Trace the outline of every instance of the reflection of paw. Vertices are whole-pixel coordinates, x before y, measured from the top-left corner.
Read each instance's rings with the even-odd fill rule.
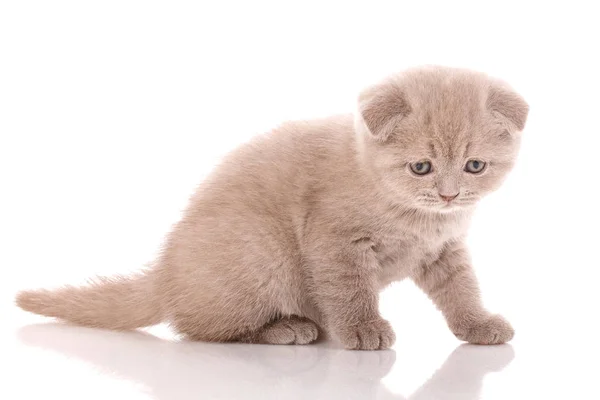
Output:
[[[483,319],[478,320],[466,326],[460,326],[453,330],[456,337],[469,343],[486,345],[493,344],[501,344],[510,341],[514,335],[514,330],[510,324],[502,317],[498,315],[491,315]]]
[[[244,348],[247,352],[244,358],[244,363],[248,363],[250,359],[252,363],[256,363],[258,368],[267,368],[275,374],[274,376],[278,376],[282,373],[291,373],[292,374],[305,373],[319,367],[320,363],[328,356],[328,352],[316,345],[314,346],[265,346],[260,349],[260,357],[256,357],[257,351],[255,347]]]
[[[482,346],[467,344],[462,344],[449,356],[445,366],[448,365],[449,369],[465,371],[472,371],[468,373],[476,375],[477,373],[482,374],[489,372],[499,371],[511,363],[514,358],[514,351],[511,345],[507,344],[494,346]]]
[[[383,319],[377,319],[377,320],[366,322],[353,326],[339,328],[335,331],[341,342],[347,349],[360,350],[377,350],[386,349],[392,346],[395,341],[395,335],[389,322]]]
[[[369,378],[370,379],[380,379],[387,375],[394,365],[396,358],[395,350],[389,349],[381,351],[351,351],[339,350],[333,358],[332,365],[337,365],[336,369],[346,376],[355,376],[361,379]]]

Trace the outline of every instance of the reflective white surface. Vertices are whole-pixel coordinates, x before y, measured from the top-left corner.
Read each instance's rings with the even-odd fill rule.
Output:
[[[27,346],[52,351],[47,353],[37,353],[40,358],[50,358],[58,362],[48,373],[59,368],[66,361],[56,355],[68,356],[68,363],[84,362],[95,369],[87,372],[104,387],[115,381],[124,380],[140,390],[135,398],[148,398],[161,400],[211,398],[236,399],[303,399],[308,398],[331,399],[438,399],[478,399],[481,395],[483,380],[486,374],[500,371],[511,363],[515,352],[510,345],[487,347],[459,345],[448,355],[446,360],[411,394],[396,393],[390,388],[395,387],[382,381],[395,367],[396,363],[408,363],[410,359],[400,360],[395,350],[373,352],[343,351],[330,342],[309,346],[268,346],[196,343],[168,341],[143,333],[117,333],[65,326],[60,324],[27,325],[18,331],[19,341]],[[56,374],[55,378],[67,385],[71,378]],[[96,370],[101,379],[92,376]],[[29,390],[37,391],[34,384]]]
[[[593,342],[559,341],[530,338],[516,339],[513,345],[481,346],[461,344],[441,330],[433,335],[438,340],[431,342],[419,338],[420,334],[409,334],[390,351],[344,351],[335,343],[327,342],[304,346],[277,346],[197,343],[175,340],[165,327],[153,328],[153,334],[145,332],[113,332],[70,326],[58,323],[34,323],[24,325],[12,332],[3,331],[3,374],[7,378],[0,387],[0,399],[67,398],[99,399],[107,398],[172,400],[203,399],[461,399],[548,399],[561,398],[594,399],[600,396],[595,380],[597,369],[598,346]],[[38,319],[15,317],[23,322]],[[413,329],[424,329],[421,324]]]

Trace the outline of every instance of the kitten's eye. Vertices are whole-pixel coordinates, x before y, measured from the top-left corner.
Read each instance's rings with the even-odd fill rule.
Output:
[[[412,171],[412,172],[418,175],[425,175],[431,172],[431,163],[427,161],[418,161],[420,162],[412,163],[411,162],[410,167]]]
[[[465,167],[465,171],[471,173],[476,174],[482,172],[486,165],[487,164],[483,161],[479,160],[469,160],[466,165]]]

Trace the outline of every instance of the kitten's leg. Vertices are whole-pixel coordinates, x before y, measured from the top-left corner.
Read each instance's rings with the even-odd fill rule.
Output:
[[[444,315],[451,330],[457,338],[474,344],[498,344],[510,341],[513,337],[514,331],[510,324],[501,316],[491,314],[483,307],[476,277],[472,269],[469,255],[465,245],[460,243],[448,248],[442,253],[438,260],[431,264],[423,266],[414,272],[413,279],[428,295]]]
[[[242,342],[249,343],[272,344],[297,344],[301,345],[310,343],[316,340],[318,336],[318,326],[312,321],[305,318],[295,316],[291,316],[279,319],[264,326],[257,331],[245,336],[239,340]]]
[[[378,305],[377,271],[379,266],[371,242],[367,239],[356,241],[349,245],[341,244],[335,247],[329,242],[328,249],[333,252],[329,254],[322,252],[317,256],[313,256],[311,262],[313,266],[312,272],[313,295],[322,314],[328,328],[341,342],[347,349],[370,350],[385,349],[391,347],[395,340],[395,335],[388,321],[384,320],[379,314]]]

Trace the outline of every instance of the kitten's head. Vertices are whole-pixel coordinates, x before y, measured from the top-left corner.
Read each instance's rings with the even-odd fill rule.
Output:
[[[514,164],[520,144],[520,132],[524,127],[528,112],[528,104],[506,84],[482,74],[465,70],[439,67],[427,67],[407,71],[364,91],[359,97],[359,111],[356,118],[356,129],[359,136],[359,148],[362,160],[381,181],[386,193],[398,202],[415,208],[438,212],[449,212],[472,206],[482,197],[498,188]]]

